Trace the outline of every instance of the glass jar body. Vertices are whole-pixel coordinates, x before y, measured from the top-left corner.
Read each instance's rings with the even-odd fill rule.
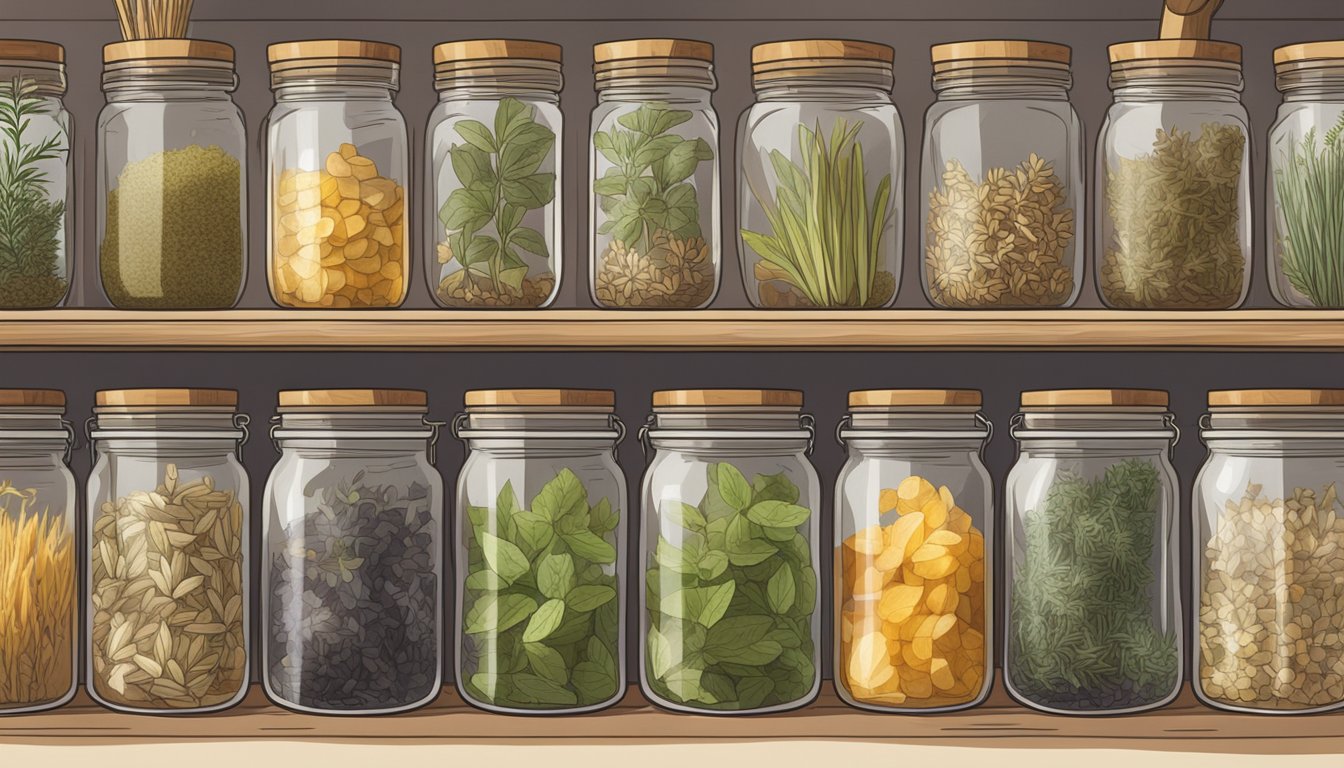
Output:
[[[337,421],[330,427],[305,425],[293,434],[278,430],[281,455],[267,482],[261,598],[263,629],[262,676],[268,695],[281,706],[309,713],[364,715],[405,711],[424,705],[439,694],[442,665],[442,481],[427,457],[428,434],[417,417],[391,426],[425,432],[425,439],[359,437]]]
[[[561,149],[563,122],[556,93],[452,88],[443,91],[428,124],[426,154],[429,185],[425,213],[426,270],[436,301],[443,307],[536,308],[551,305],[558,292],[562,266]]]
[[[1206,433],[1210,453],[1195,484],[1194,601],[1197,607],[1194,634],[1194,690],[1202,701],[1219,709],[1263,713],[1304,713],[1334,710],[1344,703],[1344,643],[1341,639],[1339,603],[1344,597],[1344,564],[1337,550],[1344,541],[1344,523],[1336,522],[1343,512],[1334,487],[1344,468],[1344,447],[1338,439],[1278,438],[1267,435],[1244,439],[1222,439],[1215,430]]]
[[[945,89],[926,113],[921,178],[923,288],[931,304],[948,308],[1071,307],[1080,293],[1083,273],[1084,141],[1082,126],[1063,86],[1050,87],[1020,76],[992,86],[966,86]]]
[[[235,454],[237,439],[187,439],[164,432],[134,440],[121,436],[100,441],[95,431],[97,459],[89,481],[88,591],[87,684],[91,697],[114,710],[145,713],[195,713],[222,710],[237,704],[246,694],[250,661],[250,622],[248,478]]]
[[[0,197],[8,214],[5,226],[0,229],[0,308],[48,308],[62,305],[68,293],[72,274],[72,261],[74,188],[71,160],[72,123],[59,92],[52,89],[56,81],[63,85],[63,77],[52,71],[0,65],[0,108],[12,116],[18,140],[7,134],[0,137],[0,156],[13,157],[25,151],[34,153],[31,160],[6,174],[0,187]],[[18,170],[28,170],[36,175],[19,179],[13,175]]]
[[[849,458],[837,481],[835,601],[835,682],[840,698],[857,707],[882,711],[949,711],[977,705],[988,695],[992,679],[992,482],[979,456],[980,441],[863,437],[849,440]]]
[[[108,103],[100,113],[98,131],[98,258],[103,291],[114,306],[127,309],[220,309],[233,307],[240,298],[246,275],[246,133],[241,113],[224,86],[197,85],[194,89],[171,88],[147,83],[138,87],[121,87],[107,92]]]
[[[268,282],[273,300],[282,307],[313,308],[372,308],[400,306],[407,296],[410,264],[406,190],[409,179],[408,141],[405,120],[394,104],[389,86],[299,82],[279,87],[267,122]]]
[[[1005,684],[1012,696],[1037,709],[1064,714],[1118,714],[1157,708],[1173,700],[1180,688],[1182,659],[1176,542],[1177,478],[1168,458],[1169,440],[1126,436],[1036,439],[1022,434],[1019,455],[1006,483],[1005,580],[1006,617]]]
[[[1156,309],[1229,309],[1241,305],[1249,289],[1252,232],[1249,119],[1234,87],[1215,87],[1205,82],[1155,80],[1116,88],[1116,98],[1107,115],[1098,144],[1096,253],[1098,289],[1103,302],[1111,308]]]
[[[6,439],[0,430],[0,586],[0,643],[7,661],[0,673],[0,713],[33,712],[62,706],[74,696],[77,680],[79,591],[75,544],[77,501],[75,481],[63,455],[69,444],[62,440]],[[61,429],[60,416],[37,419],[4,419],[4,429]]]
[[[903,244],[904,135],[902,123],[889,92],[878,88],[798,84],[772,86],[758,91],[757,100],[742,117],[739,127],[738,207],[740,218],[739,250],[747,296],[755,307],[877,308],[891,306],[898,291]],[[821,226],[827,220],[845,223],[835,228]]]
[[[1344,127],[1344,91],[1344,87],[1290,93],[1278,110],[1278,116],[1269,136],[1267,221],[1270,285],[1275,299],[1286,307],[1344,308],[1344,277],[1336,265],[1338,249],[1344,242],[1344,201]]]
[[[603,308],[701,308],[712,303],[721,281],[720,194],[718,148],[719,123],[707,88],[639,84],[602,89],[592,119],[590,182],[590,289],[594,303]]]
[[[817,577],[820,490],[818,480],[800,442],[751,439],[667,440],[653,438],[655,453],[644,477],[640,565],[646,570],[640,598],[641,640],[640,676],[643,693],[657,705],[679,711],[707,713],[752,713],[784,711],[802,706],[813,700],[820,686],[820,628]]]
[[[463,697],[476,706],[498,712],[563,714],[594,711],[614,704],[624,693],[624,512],[626,493],[624,478],[612,454],[615,439],[519,438],[484,436],[469,439],[470,450],[458,482],[456,566],[457,682]]]

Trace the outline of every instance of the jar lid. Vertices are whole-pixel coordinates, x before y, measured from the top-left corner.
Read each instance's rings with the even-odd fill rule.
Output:
[[[1050,42],[1023,40],[974,40],[933,45],[931,49],[931,59],[935,75],[989,67],[1032,67],[1063,70],[1068,70],[1071,64],[1071,48],[1066,45]]]
[[[562,59],[562,48],[557,44],[541,41],[518,39],[483,39],[445,42],[435,46],[433,50],[433,60],[436,65],[453,62],[501,59],[527,59],[560,63]]]
[[[1344,58],[1344,40],[1333,40],[1298,43],[1284,46],[1275,49],[1273,56],[1275,67],[1310,62],[1337,62]]]
[[[661,38],[647,38],[604,42],[594,45],[593,53],[595,66],[624,60],[657,58],[670,59],[689,59],[713,63],[713,45],[707,42],[685,39]]]
[[[316,59],[359,59],[381,61],[396,64],[400,64],[401,48],[393,44],[371,41],[336,39],[281,42],[269,45],[267,49],[268,61],[273,67],[286,63]]]
[[[1036,408],[1071,407],[1167,407],[1169,403],[1169,395],[1167,391],[1147,389],[1066,389],[1062,390],[1022,391],[1020,402],[1022,407]]]
[[[1126,64],[1141,61],[1164,60],[1185,60],[1189,63],[1208,63],[1240,66],[1242,61],[1242,47],[1236,43],[1208,40],[1182,39],[1162,39],[1119,43],[1109,46],[1109,57],[1112,65]]]
[[[238,394],[236,390],[219,389],[172,388],[148,388],[142,389],[101,390],[96,393],[95,406],[102,408],[145,407],[182,407],[187,406],[236,408],[238,401]]]
[[[464,401],[467,408],[502,408],[506,409],[525,408],[585,407],[613,409],[615,405],[615,392],[611,390],[585,389],[499,389],[495,390],[472,390],[465,393]]]
[[[342,409],[391,409],[412,408],[423,409],[427,407],[427,393],[419,390],[395,389],[325,389],[321,390],[283,390],[278,393],[278,406],[283,408]]]
[[[150,39],[118,42],[105,45],[103,49],[103,59],[105,64],[160,60],[188,60],[206,62],[223,62],[231,65],[234,61],[235,56],[233,47],[225,43],[205,40],[183,39]]]
[[[66,397],[64,391],[51,389],[0,389],[0,408],[21,408],[28,407],[51,408],[64,408],[66,404]]]
[[[1212,407],[1227,407],[1248,406],[1271,407],[1332,406],[1344,406],[1344,389],[1253,389],[1251,390],[1218,390],[1208,392],[1208,405]]]
[[[666,390],[653,392],[652,402],[653,408],[754,407],[777,407],[799,409],[803,406],[803,392],[795,390],[765,389],[699,389],[695,390]]]
[[[713,45],[705,42],[682,39],[659,38],[615,41],[596,44],[593,49],[595,86],[600,90],[623,81],[653,79],[694,87],[712,89],[717,84],[713,75]]]
[[[61,44],[43,41],[19,39],[5,39],[0,41],[0,61],[19,61],[42,62],[57,64],[64,64],[65,50]]]
[[[888,390],[868,390],[850,391],[847,404],[852,408],[940,407],[979,407],[982,403],[982,394],[979,390],[959,389],[892,389]]]
[[[844,62],[863,61],[880,62],[890,64],[894,63],[894,48],[883,44],[863,41],[842,39],[803,39],[762,43],[752,47],[752,61],[754,73],[772,64],[801,61],[827,61]]]

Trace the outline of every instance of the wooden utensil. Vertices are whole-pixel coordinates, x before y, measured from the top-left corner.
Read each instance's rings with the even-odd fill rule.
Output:
[[[1212,19],[1224,0],[1166,0],[1159,36],[1164,39],[1210,39]]]

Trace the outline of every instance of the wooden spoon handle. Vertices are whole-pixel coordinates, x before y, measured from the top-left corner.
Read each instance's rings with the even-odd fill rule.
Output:
[[[1224,0],[1165,0],[1165,7],[1160,30],[1160,37],[1164,39],[1210,39],[1212,19]]]

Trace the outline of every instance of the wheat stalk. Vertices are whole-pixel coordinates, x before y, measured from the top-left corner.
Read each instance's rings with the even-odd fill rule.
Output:
[[[177,38],[186,38],[193,0],[115,0],[123,38],[127,40]]]

